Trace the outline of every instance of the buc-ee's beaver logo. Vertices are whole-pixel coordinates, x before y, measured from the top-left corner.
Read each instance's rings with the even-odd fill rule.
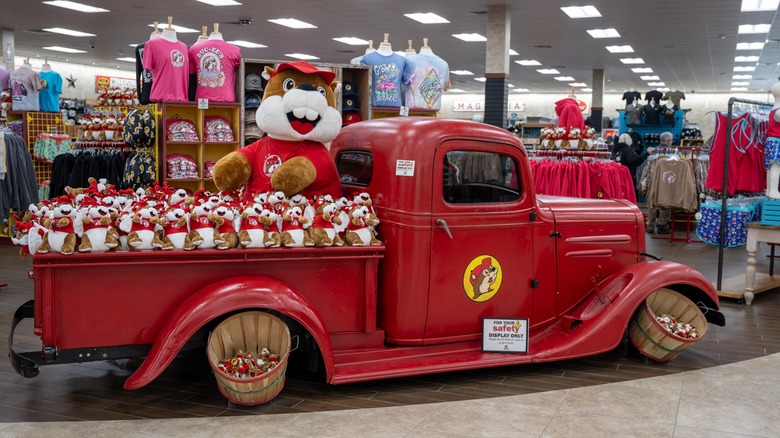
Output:
[[[469,299],[478,302],[483,302],[491,299],[497,293],[500,288],[502,280],[502,271],[500,263],[493,257],[489,255],[480,255],[471,260],[464,273],[463,284],[464,290]]]

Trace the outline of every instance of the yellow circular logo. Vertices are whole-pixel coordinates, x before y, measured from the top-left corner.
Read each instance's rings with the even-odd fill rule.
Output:
[[[490,300],[496,294],[500,288],[502,280],[502,269],[500,264],[497,259],[489,255],[480,255],[471,260],[464,272],[463,282],[464,291],[471,301],[482,302]]]

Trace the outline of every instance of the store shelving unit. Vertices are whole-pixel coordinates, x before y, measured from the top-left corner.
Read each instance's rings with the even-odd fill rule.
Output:
[[[210,191],[218,191],[212,179],[204,177],[204,163],[208,161],[215,162],[229,153],[238,149],[241,143],[240,136],[242,124],[241,119],[241,113],[242,107],[240,103],[222,103],[210,102],[208,109],[198,109],[197,104],[193,102],[160,103],[161,111],[161,116],[158,126],[159,162],[158,173],[162,176],[162,180],[173,187],[189,189],[193,192],[201,188]],[[198,178],[170,178],[167,173],[166,157],[172,154],[180,154],[192,156],[197,164]],[[178,142],[168,141],[166,130],[166,120],[177,117],[191,120],[195,126],[199,141],[194,142]],[[235,141],[229,142],[213,142],[205,141],[205,125],[204,120],[206,116],[221,116],[228,120],[233,131]]]

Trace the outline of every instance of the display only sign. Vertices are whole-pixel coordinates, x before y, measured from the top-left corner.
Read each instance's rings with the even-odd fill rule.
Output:
[[[483,351],[488,352],[519,353],[528,353],[528,342],[529,326],[527,318],[520,319],[504,318],[485,318],[483,321]]]
[[[133,79],[112,77],[110,76],[96,75],[95,84],[95,91],[99,93],[104,90],[111,88],[120,88],[122,89],[127,88],[136,89],[136,81]]]

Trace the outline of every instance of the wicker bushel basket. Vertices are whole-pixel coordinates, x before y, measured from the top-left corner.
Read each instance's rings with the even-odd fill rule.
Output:
[[[221,393],[232,402],[244,405],[255,405],[268,402],[278,394],[284,385],[286,370],[290,348],[290,333],[285,323],[277,317],[266,312],[250,311],[234,315],[221,322],[209,335],[207,351],[208,359]],[[237,378],[229,376],[218,370],[218,365],[226,358],[232,357],[238,348],[246,352],[258,352],[265,347],[279,356],[279,364],[260,376],[245,378]]]
[[[642,354],[658,362],[666,362],[703,337],[707,329],[707,322],[705,316],[695,304],[683,295],[668,289],[659,289],[648,297],[629,324],[629,336],[631,341],[639,350]],[[673,315],[678,321],[690,324],[695,327],[699,337],[690,339],[678,336],[663,328],[654,316],[662,314]]]

